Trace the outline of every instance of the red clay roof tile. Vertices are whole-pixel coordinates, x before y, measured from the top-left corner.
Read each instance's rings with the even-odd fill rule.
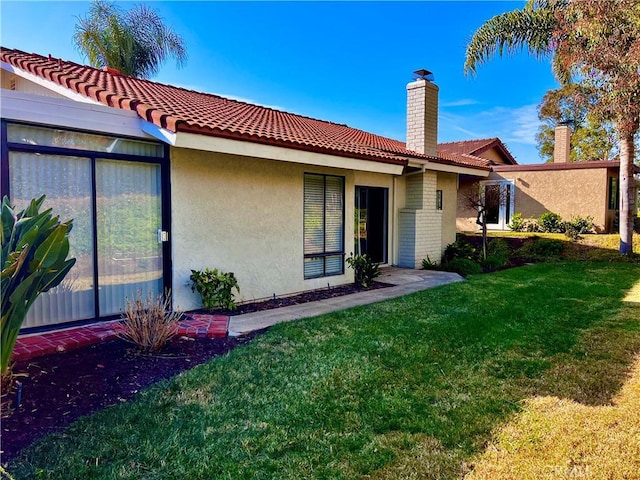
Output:
[[[157,125],[175,132],[186,132],[237,139],[395,164],[404,165],[411,159],[426,160],[455,165],[488,170],[489,166],[487,162],[471,155],[445,154],[437,158],[426,156],[406,149],[405,143],[339,124],[315,119],[229,99],[217,95],[198,92],[123,75],[110,69],[101,70],[57,59],[0,47],[0,60],[112,107],[136,111],[140,117]]]

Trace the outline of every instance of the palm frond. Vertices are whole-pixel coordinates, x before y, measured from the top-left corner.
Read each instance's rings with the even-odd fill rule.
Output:
[[[529,53],[539,58],[549,56],[553,51],[553,34],[557,22],[555,15],[556,9],[561,7],[563,0],[535,0],[528,3],[520,10],[515,10],[493,17],[483,24],[474,34],[466,49],[466,60],[464,66],[465,74],[475,74],[477,67],[496,55],[513,54],[527,49]]]

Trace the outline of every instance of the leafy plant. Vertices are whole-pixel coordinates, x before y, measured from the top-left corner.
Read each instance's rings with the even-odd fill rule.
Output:
[[[515,252],[515,256],[523,261],[532,262],[551,261],[560,259],[564,252],[564,244],[562,241],[551,239],[539,239],[536,237],[535,239],[526,243]]]
[[[538,221],[538,226],[542,232],[553,233],[564,233],[564,226],[560,215],[552,212],[545,212],[539,216]]]
[[[1,226],[0,230],[2,250],[0,263],[1,267],[2,314],[1,321],[1,375],[7,374],[12,352],[21,326],[27,313],[39,295],[60,284],[75,262],[75,258],[66,259],[69,252],[69,244],[68,235],[72,227],[72,220],[61,223],[58,216],[53,217],[51,209],[39,212],[45,200],[44,195],[37,199],[33,199],[25,209],[16,214],[8,198],[3,198],[0,212]]]
[[[477,260],[479,256],[477,250],[467,241],[463,239],[458,239],[453,243],[449,244],[445,249],[443,257],[443,264],[459,258],[463,258],[471,260]]]
[[[511,218],[511,223],[507,226],[513,231],[519,231],[517,232],[524,231],[525,218],[524,220],[522,213],[514,213]]]
[[[438,263],[431,260],[428,255],[425,259],[423,259],[421,263],[423,271],[424,270],[438,270],[440,266],[439,265]]]
[[[445,271],[454,272],[464,277],[474,274],[482,273],[482,269],[479,263],[473,260],[466,258],[456,258],[447,262],[443,262],[441,269]]]
[[[353,252],[346,260],[348,266],[354,270],[355,283],[362,287],[369,287],[373,282],[381,273],[379,264],[371,260],[366,254],[360,255],[353,255]]]
[[[593,217],[589,216],[585,217],[576,216],[571,218],[569,221],[565,221],[564,224],[565,235],[573,241],[577,241],[582,234],[589,233],[594,230],[594,226]]]
[[[191,270],[190,279],[192,283],[191,290],[200,294],[204,308],[210,310],[218,308],[229,310],[233,310],[237,307],[234,298],[233,289],[240,293],[239,286],[237,280],[232,272],[223,272],[216,269],[211,270],[207,268],[203,271],[195,270]]]
[[[488,245],[488,257],[480,262],[484,272],[492,272],[503,268],[509,264],[510,257],[512,253],[511,249],[506,241],[500,238],[495,238],[490,241]]]
[[[169,292],[155,296],[150,292],[144,300],[141,291],[138,291],[136,299],[132,301],[127,299],[125,310],[122,314],[122,320],[120,334],[121,338],[135,344],[144,352],[156,351],[163,347],[170,339],[176,335],[178,328],[178,323],[184,313],[171,310],[171,297]]]

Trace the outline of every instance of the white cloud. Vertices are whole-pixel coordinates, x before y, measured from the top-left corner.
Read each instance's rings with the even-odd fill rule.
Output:
[[[477,101],[472,99],[458,99],[460,100],[456,100],[447,102],[442,102],[440,103],[440,107],[444,108],[455,107],[465,106],[476,105],[480,102]]]

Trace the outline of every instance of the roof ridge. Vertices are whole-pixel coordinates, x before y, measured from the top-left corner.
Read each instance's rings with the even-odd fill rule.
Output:
[[[480,142],[485,142],[489,143],[496,140],[500,140],[499,137],[492,137],[490,138],[474,139],[445,142],[439,142],[438,145],[445,145],[457,143],[461,143]]]

